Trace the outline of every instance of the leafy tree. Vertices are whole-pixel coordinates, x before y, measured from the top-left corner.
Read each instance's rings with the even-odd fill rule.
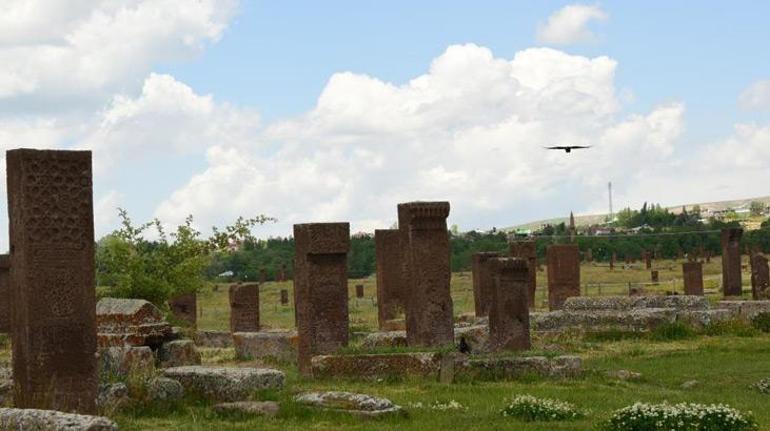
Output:
[[[760,201],[751,201],[749,211],[750,209],[750,214],[753,216],[761,216],[766,208],[766,204]]]

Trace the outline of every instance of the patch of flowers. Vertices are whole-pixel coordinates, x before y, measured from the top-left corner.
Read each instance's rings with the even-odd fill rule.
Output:
[[[763,394],[770,394],[770,378],[764,378],[755,383],[751,385],[752,388],[757,390],[758,391]]]
[[[409,407],[418,409],[427,408],[434,410],[442,411],[453,410],[467,410],[467,408],[460,403],[454,400],[451,400],[447,402],[441,402],[437,400],[434,403],[426,405],[421,402],[411,403],[410,402]]]
[[[502,416],[516,418],[528,421],[561,421],[578,419],[584,417],[585,413],[581,411],[572,404],[562,401],[544,398],[539,398],[529,395],[517,395],[501,412]]]
[[[673,431],[753,431],[758,429],[757,425],[750,412],[745,413],[722,404],[703,405],[703,404],[688,403],[670,404],[665,402],[660,404],[636,403],[618,410],[614,412],[611,418],[602,425],[601,429],[605,431],[656,431],[660,430]]]

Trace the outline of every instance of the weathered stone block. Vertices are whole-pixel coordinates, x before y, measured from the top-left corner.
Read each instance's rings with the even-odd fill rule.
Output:
[[[285,377],[283,372],[274,369],[256,368],[236,368],[193,366],[183,366],[164,370],[164,376],[179,381],[187,392],[220,401],[237,401],[245,399],[256,391],[266,389],[283,389]]]
[[[10,332],[10,270],[10,256],[6,254],[2,254],[0,257],[0,298],[3,298],[0,301],[0,332],[6,333]]]
[[[100,348],[113,347],[149,346],[155,348],[172,337],[172,327],[165,320],[160,310],[149,302],[141,299],[103,298],[96,304],[96,316],[98,336],[98,344]]]
[[[477,358],[460,357],[454,365],[456,378],[465,379],[511,380],[531,375],[560,378],[578,376],[582,371],[582,360],[576,356],[562,356],[554,358],[549,358],[537,356],[529,357],[503,357]]]
[[[768,266],[768,259],[760,254],[755,254],[751,256],[751,274],[752,294],[752,298],[756,300],[770,299],[770,270]]]
[[[531,309],[535,307],[536,284],[538,263],[537,258],[536,243],[533,239],[526,241],[515,241],[510,243],[510,253],[511,257],[525,259],[528,265],[528,304]]]
[[[227,331],[198,330],[195,335],[195,344],[200,347],[221,348],[226,348],[233,347],[233,337],[231,332]]]
[[[50,410],[23,409],[13,408],[0,408],[0,429],[4,430],[45,431],[118,431],[117,425],[109,419],[104,417],[74,414]]]
[[[145,345],[140,347],[110,347],[100,350],[99,356],[100,372],[107,375],[119,376],[138,375],[148,375],[154,372],[155,368],[155,357],[151,349]]]
[[[278,403],[273,401],[238,401],[234,402],[220,403],[213,406],[214,411],[220,414],[235,414],[256,416],[273,417],[277,416],[280,409]]]
[[[490,261],[490,265],[494,280],[489,319],[490,349],[494,351],[507,350],[526,350],[530,348],[528,291],[528,264],[524,259],[514,258],[497,258]]]
[[[760,313],[770,313],[770,300],[751,301],[732,300],[728,301],[719,301],[717,305],[718,307],[730,310],[734,316],[747,320],[751,319]]]
[[[378,320],[380,330],[385,330],[385,322],[396,318],[404,309],[405,305],[404,298],[404,283],[402,270],[403,262],[403,255],[400,241],[399,230],[392,229],[388,230],[375,230],[375,242],[377,289]]]
[[[682,263],[684,284],[684,290],[686,295],[690,295],[703,296],[704,294],[702,263],[693,261],[691,262],[686,262]]]
[[[488,316],[490,311],[495,283],[494,273],[490,264],[491,259],[499,257],[499,254],[495,252],[481,252],[472,254],[472,282],[473,286],[475,314],[477,317]]]
[[[722,275],[724,296],[742,296],[742,291],[741,257],[740,246],[740,242],[743,232],[741,228],[731,228],[721,230],[722,262]]]
[[[547,252],[547,265],[549,306],[550,310],[556,310],[561,309],[566,299],[570,297],[580,296],[580,262],[578,245],[573,244],[556,244],[548,247]]]
[[[392,376],[399,376],[438,377],[441,355],[437,353],[396,353],[391,354],[343,355],[331,355],[317,356],[312,359],[312,369],[313,377],[322,378],[357,377],[364,379],[371,379],[384,378]]]
[[[260,318],[259,309],[260,305],[259,292],[259,285],[256,283],[247,283],[231,285],[229,289],[230,317],[230,328],[231,332],[256,332],[260,330]]]
[[[176,340],[162,344],[157,353],[159,365],[164,368],[178,367],[188,365],[201,365],[201,356],[196,347],[195,343],[191,340]]]
[[[172,314],[175,318],[185,322],[194,328],[197,324],[197,295],[195,292],[191,292],[171,298],[168,303]]]
[[[236,357],[242,360],[263,359],[269,358],[287,362],[295,362],[297,358],[298,336],[296,331],[264,331],[260,332],[242,332],[233,334],[233,339],[236,352]]]
[[[400,406],[393,404],[390,400],[383,398],[379,398],[364,394],[336,391],[329,391],[327,392],[313,392],[301,394],[295,397],[295,401],[301,404],[326,410],[350,414],[355,416],[368,417],[376,417],[406,414]]]

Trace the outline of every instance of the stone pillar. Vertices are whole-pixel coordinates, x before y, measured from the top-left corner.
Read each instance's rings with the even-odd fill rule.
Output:
[[[742,296],[742,291],[741,257],[740,248],[740,240],[742,236],[743,230],[739,228],[731,228],[721,230],[722,262],[722,272],[723,290],[724,296]]]
[[[610,267],[610,270],[614,270],[614,268],[616,261],[617,257],[615,252],[614,251],[611,255],[609,267]]]
[[[349,317],[348,312],[347,255],[350,244],[350,234],[349,223],[314,223],[294,225],[295,253],[294,277],[295,293],[295,305],[299,340],[298,347],[298,362],[300,373],[307,375],[311,373],[311,358],[317,355],[333,353],[348,344]]]
[[[770,284],[770,272],[768,268],[768,259],[760,254],[754,254],[751,258],[751,272],[752,296],[754,300],[763,300],[770,299],[770,290],[768,287]]]
[[[657,284],[659,281],[659,271],[657,270],[651,270],[651,282]]]
[[[494,258],[489,261],[490,268],[493,273],[494,282],[489,318],[490,346],[493,351],[510,350],[514,351],[527,350],[531,347],[530,338],[528,295],[529,265],[526,260],[518,258]]]
[[[683,271],[684,287],[685,295],[692,295],[703,296],[704,294],[702,263],[695,261],[689,261],[682,264]]]
[[[529,241],[516,241],[510,243],[510,253],[512,257],[525,259],[527,261],[529,270],[528,273],[528,303],[530,308],[534,308],[535,306],[536,285],[537,273],[537,256],[536,243],[533,239]]]
[[[230,329],[231,333],[240,332],[256,332],[260,331],[260,313],[259,284],[255,283],[247,283],[231,285],[229,289],[230,317]]]
[[[402,252],[399,230],[395,229],[375,230],[376,276],[377,288],[378,323],[380,330],[384,329],[383,325],[389,320],[395,319],[404,308],[403,289],[404,291]]]
[[[283,264],[282,264],[279,275],[279,281],[281,282],[285,282],[287,279],[286,273],[287,271],[287,267],[285,263]]]
[[[10,255],[4,254],[0,256],[0,332],[5,333],[10,333],[10,308],[9,304],[10,300]]]
[[[425,347],[450,345],[454,343],[453,306],[450,290],[451,273],[449,240],[446,222],[450,209],[449,202],[412,202],[398,205],[399,225],[405,256],[405,279],[407,283],[406,322],[407,342],[409,346],[420,346]]]
[[[95,400],[98,386],[97,363],[94,243],[91,157],[91,151],[60,151],[20,149],[6,152],[10,251],[10,299],[13,358],[14,402],[16,408],[46,409],[91,414],[96,412]]]
[[[195,292],[191,292],[171,298],[169,301],[169,305],[173,316],[178,319],[186,322],[193,327],[197,325],[197,296]]]
[[[288,305],[289,301],[288,289],[281,289],[280,292],[280,301],[281,305]]]
[[[477,317],[488,316],[492,298],[492,291],[494,287],[494,277],[490,265],[490,260],[499,256],[499,254],[494,252],[479,252],[472,255],[472,279],[474,298],[475,314]]]
[[[549,306],[550,310],[556,310],[561,309],[565,300],[569,297],[580,296],[580,277],[579,254],[577,245],[571,244],[556,244],[548,247],[547,252],[547,265]]]
[[[652,256],[651,252],[647,251],[643,251],[643,256],[645,261],[645,265],[646,269],[650,270],[652,267]]]
[[[364,285],[360,284],[359,284],[355,286],[356,292],[356,298],[364,298]]]

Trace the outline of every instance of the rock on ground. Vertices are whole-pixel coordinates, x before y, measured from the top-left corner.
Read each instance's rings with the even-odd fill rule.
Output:
[[[377,417],[385,415],[404,414],[404,410],[399,406],[394,404],[388,399],[375,397],[371,395],[337,391],[330,391],[326,392],[312,392],[298,395],[294,400],[298,403],[327,410],[341,412],[366,417]]]
[[[184,340],[177,340],[165,343],[159,348],[157,353],[159,363],[162,368],[168,368],[189,365],[201,365],[201,356],[196,347],[195,343],[191,340]]]
[[[111,298],[103,298],[97,302],[96,308],[97,330],[97,339],[99,347],[122,346],[150,346],[154,348],[173,337],[170,324],[166,322],[160,310],[148,301],[137,299]]]
[[[316,356],[311,359],[312,375],[317,378],[352,377],[367,379],[385,378],[391,376],[404,376],[437,377],[439,372],[441,356],[439,353],[431,353],[416,352],[412,353],[375,354],[353,355],[326,355]]]
[[[147,390],[149,398],[154,401],[172,401],[181,399],[184,394],[184,389],[179,381],[165,377],[156,377],[148,382],[147,386]]]
[[[99,386],[96,403],[98,407],[106,411],[114,411],[119,409],[130,401],[129,392],[128,387],[123,383],[117,382],[119,383],[104,383]]]
[[[272,417],[278,416],[279,408],[278,403],[271,401],[240,401],[236,402],[220,403],[213,406],[213,410],[218,413],[223,414],[233,413],[238,414]]]
[[[285,377],[284,373],[278,370],[263,368],[238,368],[195,366],[184,366],[165,369],[164,376],[178,381],[184,387],[185,391],[216,400],[221,401],[238,401],[243,400],[256,391],[264,389],[279,389],[283,388]]]
[[[99,355],[100,372],[106,375],[119,376],[126,376],[130,374],[151,374],[155,369],[155,357],[150,347],[144,346],[139,347],[111,347],[100,350]]]
[[[261,359],[268,358],[289,362],[296,362],[297,356],[298,337],[296,331],[262,331],[258,332],[240,332],[234,333],[232,337],[236,352],[236,357],[243,360]]]
[[[25,431],[117,431],[118,427],[115,423],[104,417],[73,414],[49,410],[2,408],[0,408],[0,429],[4,430]]]

